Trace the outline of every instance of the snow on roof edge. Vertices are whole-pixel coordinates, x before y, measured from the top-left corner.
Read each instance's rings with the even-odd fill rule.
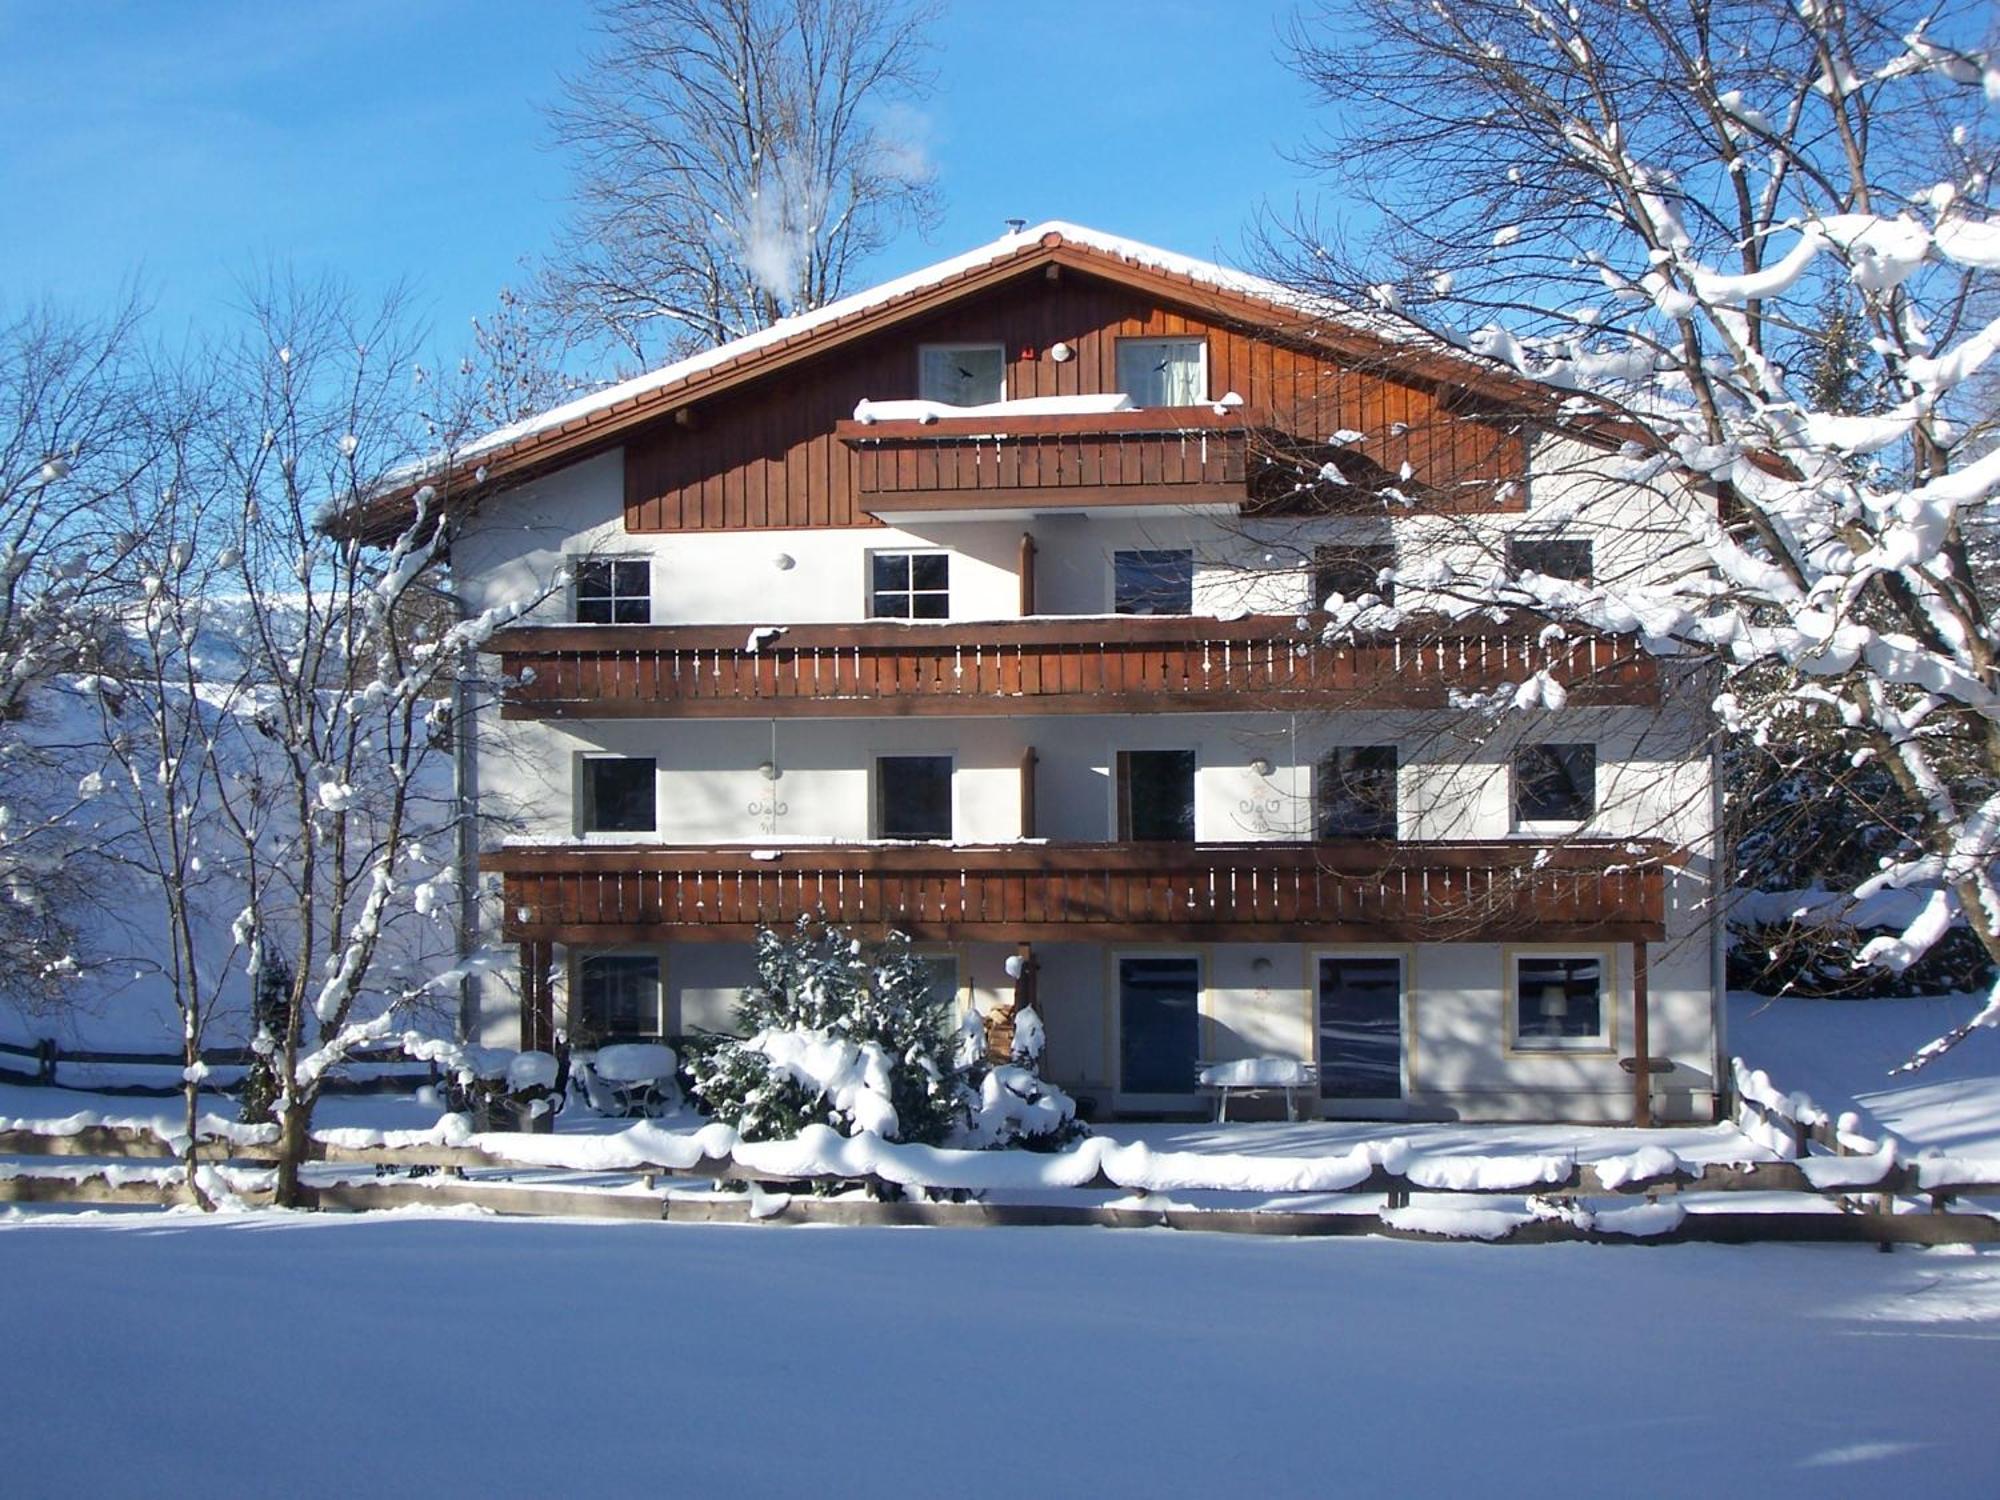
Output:
[[[1065,241],[1209,285],[1323,317],[1335,318],[1384,338],[1394,335],[1341,304],[1305,295],[1264,278],[1065,221],[1051,219],[839,299],[810,312],[782,319],[770,326],[491,431],[461,448],[455,458],[463,462],[671,385],[749,353],[945,282],[965,273],[1017,255],[1053,232]]]

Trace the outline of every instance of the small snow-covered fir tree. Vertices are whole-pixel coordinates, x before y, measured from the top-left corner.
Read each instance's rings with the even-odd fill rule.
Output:
[[[878,943],[865,942],[838,925],[808,915],[788,933],[763,928],[757,938],[757,983],[746,990],[736,1015],[745,1040],[725,1043],[696,1065],[692,1093],[702,1106],[752,1140],[786,1138],[815,1122],[849,1135],[865,1130],[896,1140],[942,1144],[962,1118],[961,1085],[946,1008],[931,990],[930,975],[903,934],[892,932]]]

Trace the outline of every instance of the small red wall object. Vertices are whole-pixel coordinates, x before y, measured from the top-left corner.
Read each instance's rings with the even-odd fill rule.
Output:
[[[1039,350],[1033,346],[1024,346],[1020,349],[1019,358],[1023,361],[1036,361],[1039,357]]]

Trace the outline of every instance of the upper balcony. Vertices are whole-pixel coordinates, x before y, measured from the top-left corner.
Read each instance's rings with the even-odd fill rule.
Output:
[[[1443,708],[1457,695],[1493,691],[1547,671],[1577,706],[1659,704],[1659,664],[1631,637],[1579,635],[1544,642],[1540,624],[1419,621],[1399,632],[1331,642],[1297,616],[1222,619],[1196,616],[1043,617],[973,623],[880,621],[790,626],[774,633],[737,626],[517,626],[496,633],[487,649],[499,653],[506,681],[503,716],[514,718],[716,718],[944,716]]]
[[[1232,403],[1136,408],[1113,396],[1102,409],[1002,411],[955,416],[938,407],[913,418],[898,408],[924,403],[877,403],[888,416],[858,415],[835,425],[835,439],[849,454],[850,480],[858,508],[890,524],[977,514],[1121,511],[1137,508],[1321,514],[1383,511],[1387,489],[1418,510],[1434,513],[1519,510],[1526,496],[1527,451],[1522,434],[1513,427],[1441,410],[1415,420],[1386,423],[1372,435],[1345,432],[1323,441],[1299,431],[1302,421]]]
[[[502,874],[505,940],[576,943],[743,939],[814,912],[860,928],[891,927],[923,941],[1417,941],[1422,940],[1663,941],[1667,870],[1675,853],[1656,841],[1571,841],[1563,843],[1193,843],[788,845],[755,850],[638,845],[606,847],[512,847],[482,855],[481,868]]]
[[[862,509],[881,518],[949,514],[1010,508],[1087,509],[1140,506],[1239,507],[1251,498],[1252,438],[1260,424],[1238,406],[1201,407],[841,421],[835,435],[852,453],[855,491]]]

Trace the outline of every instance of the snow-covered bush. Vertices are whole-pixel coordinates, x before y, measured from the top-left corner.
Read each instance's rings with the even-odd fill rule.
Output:
[[[944,1005],[931,992],[929,975],[903,935],[892,932],[880,943],[867,943],[821,918],[803,916],[788,935],[764,928],[757,939],[757,982],[745,992],[736,1014],[743,1039],[689,1048],[688,1092],[695,1103],[751,1140],[788,1138],[810,1123],[826,1124],[846,1135],[869,1130],[887,1139],[942,1144],[962,1118],[961,1082]]]
[[[985,1028],[976,1015],[968,1016],[961,1034],[960,1058],[964,1064],[966,1123],[955,1143],[978,1148],[1014,1147],[1043,1151],[1057,1150],[1088,1134],[1088,1128],[1078,1119],[1075,1102],[1064,1090],[1039,1076],[1047,1034],[1038,1013],[1030,1005],[1013,1014],[1010,1059],[1006,1064],[988,1065]]]

